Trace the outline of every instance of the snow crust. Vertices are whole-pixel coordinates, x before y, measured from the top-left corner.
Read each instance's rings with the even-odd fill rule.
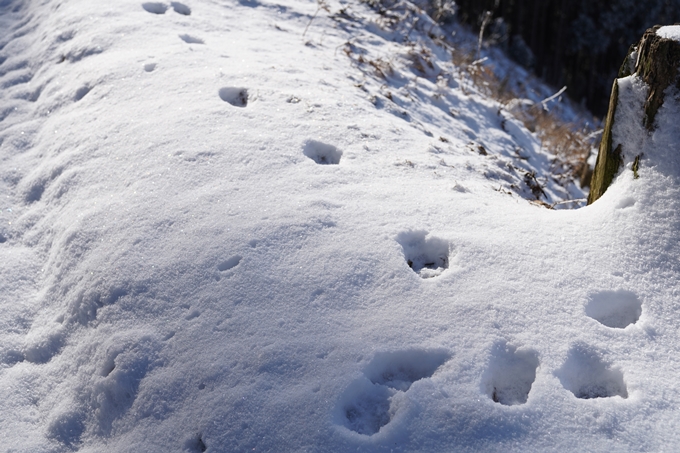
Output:
[[[659,28],[656,32],[657,35],[663,38],[673,40],[680,41],[680,26],[676,25],[672,25],[668,26],[663,26]]]
[[[0,6],[0,441],[5,451],[20,452],[202,452],[674,451],[680,446],[679,330],[680,230],[678,136],[673,130],[680,108],[674,96],[667,96],[651,136],[642,130],[639,108],[647,89],[634,78],[621,80],[615,135],[624,148],[624,169],[600,201],[579,210],[546,210],[527,202],[533,190],[522,182],[533,172],[548,203],[584,196],[580,188],[554,177],[554,158],[507,108],[481,92],[452,63],[445,45],[432,38],[442,31],[409,2],[399,4],[418,18],[418,26],[388,27],[389,16],[358,2],[329,3],[328,12],[309,0],[237,0],[177,2],[1,1]],[[643,153],[638,180],[630,169],[637,154]]]

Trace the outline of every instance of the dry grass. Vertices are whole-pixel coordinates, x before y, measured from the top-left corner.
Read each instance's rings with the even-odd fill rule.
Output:
[[[539,107],[530,109],[524,112],[515,113],[515,116],[520,118],[529,130],[535,132],[541,142],[543,147],[556,156],[563,171],[562,175],[579,181],[581,187],[589,186],[592,172],[587,163],[592,148],[597,146],[587,132],[570,123],[566,123],[550,112]]]
[[[559,165],[566,168],[565,177],[570,177],[579,181],[582,188],[588,186],[592,169],[586,164],[592,148],[596,148],[600,145],[592,137],[592,131],[585,130],[577,125],[562,120],[559,116],[548,110],[540,102],[532,105],[520,105],[511,109],[510,113],[522,122],[527,129],[536,134],[541,141],[543,147],[559,159]],[[515,101],[524,97],[522,93],[515,92],[508,87],[508,76],[502,79],[498,78],[490,65],[485,65],[483,60],[475,60],[476,49],[461,47],[451,47],[451,56],[454,66],[458,68],[464,82],[461,87],[466,93],[475,90],[498,101],[503,109]]]
[[[587,160],[593,147],[599,145],[591,139],[591,131],[584,130],[577,125],[566,122],[557,115],[545,108],[546,103],[540,102],[533,104],[516,101],[528,97],[523,93],[513,91],[509,86],[509,78],[498,79],[491,64],[485,64],[485,58],[478,59],[482,45],[481,34],[478,43],[464,42],[453,43],[451,39],[433,34],[431,25],[429,31],[424,29],[434,45],[447,49],[458,76],[461,88],[467,94],[477,92],[496,100],[500,103],[499,113],[504,110],[522,122],[527,129],[535,133],[545,149],[555,156],[553,178],[558,179],[579,181],[582,188],[589,185],[589,177],[592,170],[588,167]],[[416,13],[423,13],[418,7],[395,0],[363,0],[378,12],[377,24],[384,29],[398,30],[402,28],[404,43],[409,43],[410,30],[422,27]],[[431,51],[421,43],[412,43],[412,48],[407,56],[412,67],[423,76],[434,79],[447,79],[452,75],[442,73],[435,68]],[[387,79],[394,71],[393,63],[380,58],[368,59],[359,48],[347,41],[343,50],[359,67],[368,68],[380,78]],[[427,13],[436,21],[450,14],[446,2],[433,2],[434,8]],[[529,178],[528,187],[536,186],[536,192],[543,191],[535,178]]]
[[[571,178],[578,181],[582,187],[589,186],[591,170],[587,163],[592,148],[598,146],[591,137],[591,131],[585,130],[577,125],[564,121],[557,115],[547,109],[540,102],[532,105],[517,104],[510,113],[522,122],[527,129],[537,135],[541,142],[542,146],[560,161],[555,163],[563,168],[562,176]],[[463,66],[468,81],[477,90],[498,101],[503,108],[522,97],[520,93],[516,93],[508,88],[508,79],[498,79],[491,67],[475,62],[471,62]],[[472,54],[468,53],[464,56],[458,57],[459,61],[466,62],[472,59]]]

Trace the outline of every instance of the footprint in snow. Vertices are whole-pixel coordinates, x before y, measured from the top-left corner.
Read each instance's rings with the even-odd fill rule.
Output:
[[[159,2],[148,2],[142,4],[143,9],[150,13],[155,14],[161,15],[165,13],[168,9],[167,4]],[[176,13],[187,16],[191,14],[191,11],[189,7],[179,2],[171,2],[170,5]]]
[[[82,408],[68,410],[55,416],[48,422],[47,431],[47,437],[62,443],[72,450],[76,450],[81,442],[81,437],[85,430],[86,416]]]
[[[186,449],[193,453],[201,453],[206,451],[207,447],[202,437],[202,434],[199,433],[191,438],[185,442],[185,449]]]
[[[179,35],[180,39],[189,44],[204,44],[204,41],[200,38],[196,37],[186,34],[181,34],[182,35]]]
[[[189,16],[191,13],[191,9],[187,6],[179,2],[171,2],[171,5],[175,12],[179,14]]]
[[[110,343],[100,369],[100,377],[97,383],[91,390],[92,399],[97,402],[97,408],[90,413],[91,420],[101,435],[108,436],[116,425],[117,419],[122,418],[132,408],[140,389],[140,385],[149,372],[159,364],[157,358],[160,346],[154,339],[142,336],[139,340],[127,339],[114,336],[109,341]]]
[[[504,342],[493,345],[489,367],[482,378],[482,389],[494,402],[506,405],[517,405],[526,403],[533,383],[536,376],[536,371],[539,365],[538,354],[532,350],[519,350]]]
[[[144,66],[144,70],[147,72],[151,72],[155,70],[156,66],[156,63],[146,63]]]
[[[218,282],[222,277],[222,276],[226,277],[230,277],[234,274],[230,271],[239,265],[242,260],[242,256],[238,255],[235,255],[224,261],[219,264],[217,268],[220,273],[215,277]]]
[[[93,88],[87,85],[85,85],[83,86],[77,90],[74,96],[74,101],[77,102],[84,98],[91,90]]]
[[[243,258],[239,255],[235,255],[223,262],[218,265],[218,270],[222,272],[224,272],[234,268],[239,265],[242,259]]]
[[[419,230],[417,231],[408,231],[400,233],[395,240],[402,246],[404,256],[409,267],[417,274],[424,279],[436,277],[442,274],[449,266],[449,258],[451,247],[449,241],[432,236],[428,236],[428,231]]]
[[[401,391],[407,391],[413,383],[421,379],[431,377],[434,373],[450,356],[446,351],[438,350],[412,349],[408,350],[385,353],[378,353],[364,371],[365,375],[375,384],[383,385]]]
[[[168,8],[166,4],[158,2],[148,2],[142,4],[142,8],[148,12],[154,14],[159,14],[157,15],[164,14],[167,10]]]
[[[39,179],[32,184],[25,193],[24,198],[25,202],[30,204],[38,201],[42,198],[46,185],[46,181],[42,179]]]
[[[247,88],[239,87],[222,87],[218,92],[220,98],[225,102],[237,107],[246,107],[248,103],[249,93]]]
[[[321,165],[338,165],[342,156],[342,151],[332,145],[326,144],[322,142],[314,140],[310,140],[305,143],[303,150],[303,154],[317,163]]]
[[[364,376],[352,384],[344,393],[339,403],[337,411],[337,423],[349,429],[363,435],[373,435],[392,420],[397,412],[406,392],[410,389],[413,383],[422,379],[430,378],[435,372],[450,356],[447,352],[439,350],[413,349],[409,350],[386,353],[378,353],[364,371]]]
[[[200,311],[197,309],[193,309],[189,311],[185,317],[185,320],[189,321],[198,317],[201,315]]]
[[[619,396],[625,399],[628,395],[622,371],[603,360],[600,354],[597,350],[579,342],[571,348],[566,360],[561,369],[557,370],[555,374],[560,380],[563,386],[578,398],[582,399],[605,398]]]
[[[128,296],[129,292],[124,286],[112,286],[107,292],[103,292],[96,291],[83,293],[76,299],[72,303],[70,309],[71,319],[85,325],[97,319],[98,313],[102,308],[116,304],[122,298]]]
[[[642,312],[642,306],[641,302],[635,293],[624,290],[616,291],[602,291],[591,295],[585,306],[585,311],[586,315],[611,328],[618,328],[622,329],[638,321]]]

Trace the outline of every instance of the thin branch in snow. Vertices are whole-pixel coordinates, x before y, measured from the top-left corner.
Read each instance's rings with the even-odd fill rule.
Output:
[[[480,59],[482,45],[483,41],[483,35],[486,27],[488,23],[491,19],[492,15],[491,11],[487,11],[484,13],[484,17],[481,26],[478,39],[478,44],[476,56],[476,60]]]
[[[546,98],[540,102],[544,110],[548,111],[547,107],[547,103],[557,98],[563,94],[567,89],[567,86],[564,86],[557,92],[551,96],[547,98]]]
[[[302,36],[303,38],[308,30],[308,29],[318,14],[322,9],[328,12],[329,12],[329,6],[326,2],[325,0],[317,0],[317,9],[311,18],[304,31]]]

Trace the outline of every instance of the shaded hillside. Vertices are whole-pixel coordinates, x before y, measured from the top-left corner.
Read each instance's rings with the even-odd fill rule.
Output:
[[[561,0],[550,2],[538,0],[457,0],[456,5],[456,15],[463,22],[478,28],[486,11],[492,11],[492,19],[487,28],[487,36],[506,49],[513,58],[525,66],[533,69],[535,73],[549,83],[559,87],[567,84],[569,97],[583,103],[596,115],[603,116],[606,112],[611,83],[630,45],[638,40],[644,30],[656,24],[670,24],[680,21],[680,0],[654,0],[642,2],[631,0]]]

